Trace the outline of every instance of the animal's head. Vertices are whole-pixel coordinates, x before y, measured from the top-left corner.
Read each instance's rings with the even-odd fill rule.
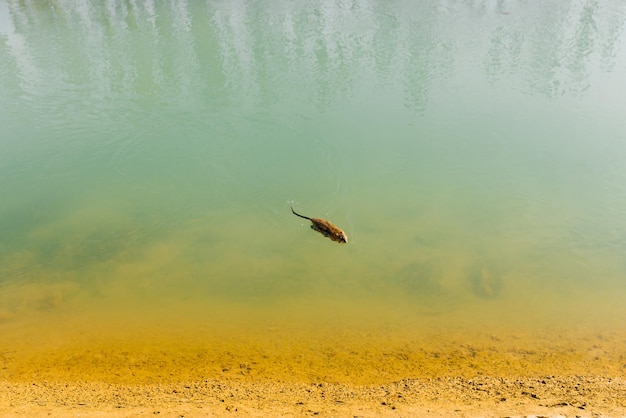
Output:
[[[346,235],[344,231],[339,229],[334,235],[333,240],[340,243],[347,243],[348,241],[347,235]]]

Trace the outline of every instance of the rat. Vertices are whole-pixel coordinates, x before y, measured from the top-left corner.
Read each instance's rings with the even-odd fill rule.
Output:
[[[312,218],[298,214],[294,210],[291,206],[292,213],[297,216],[308,220],[312,222],[311,228],[316,231],[336,242],[341,243],[347,243],[348,241],[347,235],[345,233],[342,229],[334,225],[330,222],[324,219],[316,218]]]

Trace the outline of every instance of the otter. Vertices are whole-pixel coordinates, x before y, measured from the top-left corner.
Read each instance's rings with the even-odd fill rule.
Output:
[[[316,218],[312,218],[298,214],[294,210],[291,206],[292,213],[297,216],[308,220],[312,222],[311,228],[316,231],[336,242],[341,243],[347,243],[348,241],[347,236],[344,231],[340,228],[334,225],[330,222],[324,219]]]

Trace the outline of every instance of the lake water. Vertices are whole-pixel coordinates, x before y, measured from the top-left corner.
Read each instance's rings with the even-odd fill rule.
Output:
[[[626,332],[626,2],[576,1],[298,2],[208,1],[0,1],[0,379],[76,379],[137,382],[206,378],[370,382],[425,376],[491,374],[624,373]],[[309,229],[309,222],[291,214],[290,206],[303,215],[328,219],[345,230],[350,243],[338,244]]]

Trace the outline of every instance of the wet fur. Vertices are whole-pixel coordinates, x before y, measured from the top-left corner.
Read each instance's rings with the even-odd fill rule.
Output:
[[[312,222],[311,228],[316,231],[336,242],[341,243],[347,243],[348,239],[344,231],[340,228],[334,225],[330,222],[324,219],[318,218],[310,218],[306,216],[301,215],[295,212],[291,206],[292,213],[297,216],[308,220]]]

